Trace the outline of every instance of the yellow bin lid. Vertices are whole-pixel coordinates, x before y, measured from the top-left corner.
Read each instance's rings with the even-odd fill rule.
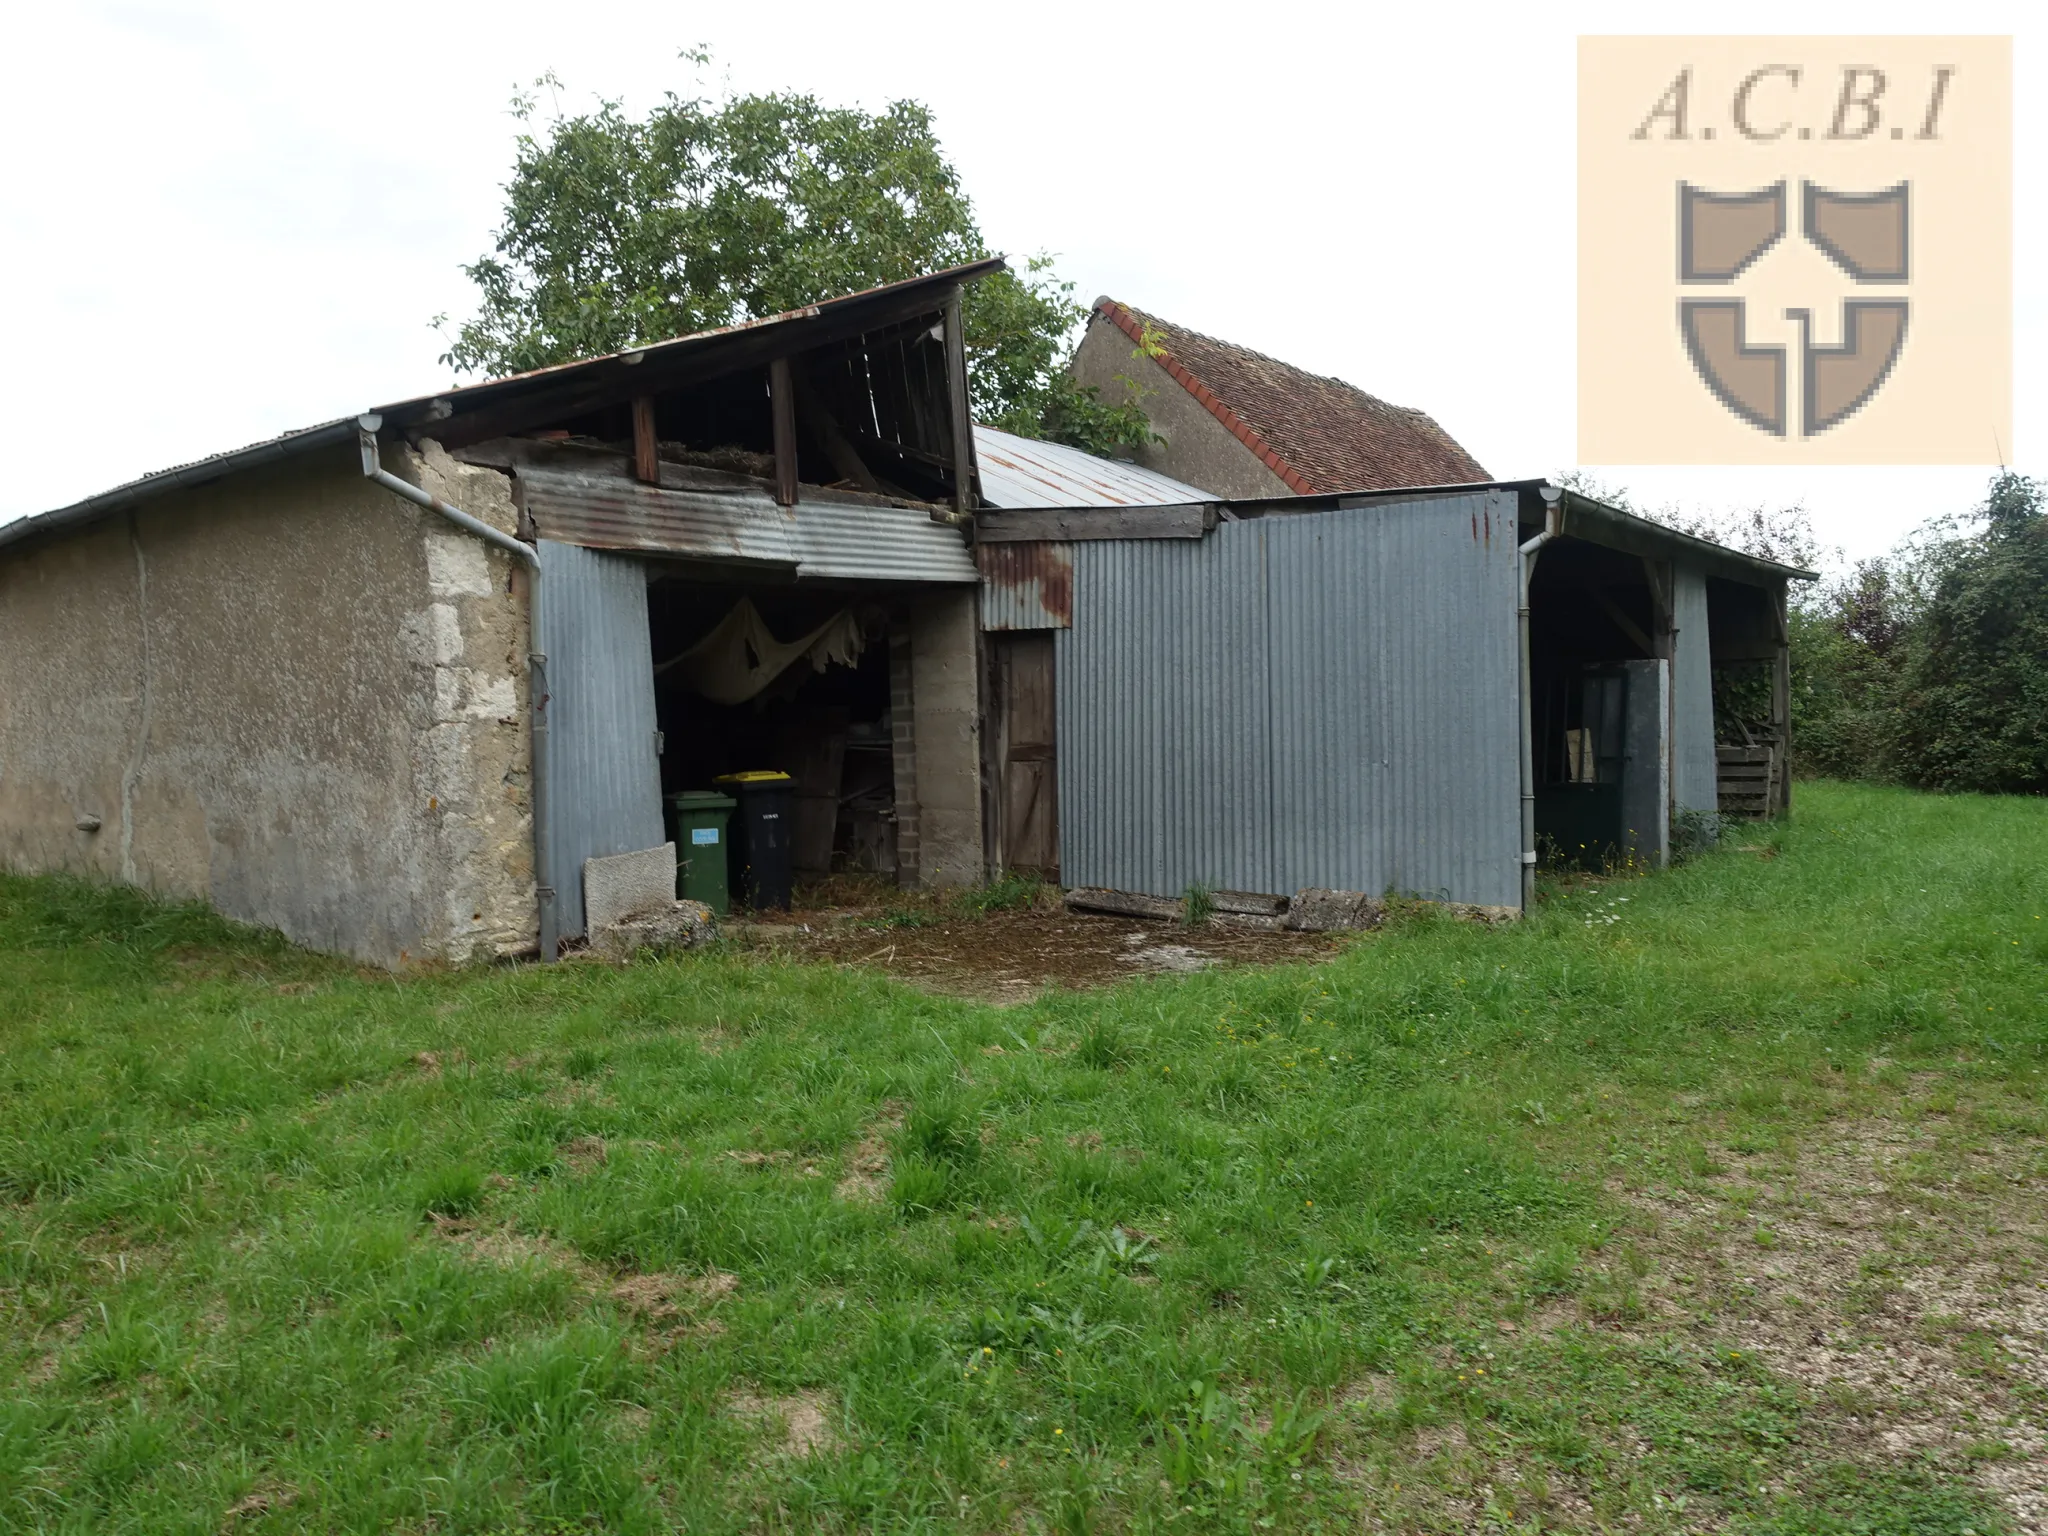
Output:
[[[715,777],[713,782],[722,784],[729,783],[738,783],[743,784],[782,781],[790,781],[791,776],[784,772],[768,770],[759,770],[734,773]]]

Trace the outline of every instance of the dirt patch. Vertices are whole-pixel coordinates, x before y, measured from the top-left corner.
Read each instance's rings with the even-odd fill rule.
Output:
[[[1354,935],[1262,931],[1221,920],[1191,928],[1172,923],[1074,912],[1042,906],[959,916],[929,907],[888,908],[869,906],[807,909],[729,925],[736,942],[804,959],[884,972],[936,991],[1000,1002],[1026,1002],[1050,987],[1085,989],[1112,985],[1148,972],[1182,973],[1226,966],[1327,959],[1358,938]]]
[[[1670,1294],[1677,1307],[1710,1305],[1715,1331],[1824,1400],[1844,1451],[1904,1461],[1929,1459],[1997,1496],[2017,1530],[2048,1536],[2048,1420],[2041,1393],[2048,1380],[2048,1287],[2040,1260],[2048,1238],[2048,1193],[2022,1173],[2015,1150],[1946,1152],[1931,1131],[1886,1121],[1832,1126],[1823,1142],[1786,1163],[1742,1166],[1685,1196],[1632,1197],[1656,1219],[1646,1242],[1664,1269],[1697,1274],[1696,1295]]]
[[[611,1287],[610,1295],[620,1306],[653,1324],[684,1323],[684,1331],[704,1335],[724,1332],[723,1324],[702,1315],[738,1288],[738,1278],[730,1273],[714,1270],[698,1276],[659,1272],[625,1276]]]
[[[884,1101],[875,1119],[864,1128],[863,1136],[847,1155],[847,1174],[835,1185],[835,1193],[839,1198],[859,1203],[878,1202],[887,1191],[886,1175],[891,1161],[887,1134],[901,1128],[907,1111],[901,1101]]]
[[[628,1311],[659,1323],[715,1304],[739,1288],[739,1276],[712,1269],[708,1274],[631,1274],[612,1287],[612,1299]]]
[[[810,1389],[779,1398],[738,1391],[726,1398],[726,1411],[734,1416],[779,1428],[780,1438],[776,1450],[783,1455],[801,1458],[836,1448],[839,1441],[828,1420],[829,1404],[823,1393]]]
[[[299,1491],[290,1484],[254,1489],[224,1510],[222,1530],[230,1530],[241,1520],[252,1519],[289,1506],[295,1502]]]
[[[558,1150],[566,1167],[573,1176],[581,1176],[604,1164],[608,1156],[607,1145],[603,1137],[586,1135],[562,1143]]]
[[[484,1224],[471,1217],[454,1217],[432,1212],[428,1218],[436,1235],[461,1249],[467,1256],[478,1261],[509,1267],[531,1264],[541,1264],[568,1272],[582,1289],[599,1288],[607,1277],[606,1272],[586,1260],[579,1251],[554,1239],[520,1232],[504,1226]]]

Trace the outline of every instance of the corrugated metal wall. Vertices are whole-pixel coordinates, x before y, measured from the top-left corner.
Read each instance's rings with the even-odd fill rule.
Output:
[[[1092,541],[1075,545],[1075,622],[1057,637],[1063,881],[1176,896],[1189,884],[1282,893],[1313,885],[1513,906],[1519,902],[1517,585],[1515,500],[1511,492],[1479,492],[1383,507],[1225,522],[1204,540]]]
[[[557,908],[563,937],[576,937],[586,932],[581,868],[587,858],[652,848],[664,842],[645,566],[636,558],[542,540],[537,545],[546,584],[542,645],[549,659],[551,790]]]
[[[1675,561],[1673,573],[1673,621],[1676,629],[1672,673],[1672,800],[1675,807],[1716,811],[1718,802],[1708,604],[1704,573],[1696,567]]]

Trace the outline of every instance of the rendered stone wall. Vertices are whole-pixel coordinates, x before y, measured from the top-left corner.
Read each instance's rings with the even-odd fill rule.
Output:
[[[976,590],[964,588],[936,588],[913,599],[910,606],[911,684],[915,742],[916,866],[919,885],[953,887],[979,884],[984,873]]]
[[[25,872],[67,870],[208,901],[230,917],[278,929],[298,942],[383,964],[515,952],[535,945],[525,653],[526,593],[511,560],[363,479],[353,447],[292,461],[167,496],[78,533],[0,551],[0,647],[12,662],[0,675],[0,863]],[[507,531],[516,525],[505,477],[454,463],[430,443],[423,455],[388,449],[386,466]]]

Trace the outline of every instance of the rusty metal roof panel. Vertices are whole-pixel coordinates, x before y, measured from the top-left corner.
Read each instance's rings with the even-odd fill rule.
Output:
[[[657,488],[620,475],[522,465],[517,471],[521,503],[538,537],[588,548],[618,550],[782,570],[800,578],[972,584],[979,578],[958,530],[919,509],[831,502],[804,502],[784,510],[764,491],[740,489],[710,491]]]
[[[800,502],[794,510],[794,534],[800,578],[965,584],[977,583],[979,576],[959,528],[918,509],[868,505]]]
[[[674,556],[792,568],[799,562],[791,521],[766,492],[666,490],[621,476],[523,465],[516,471],[521,503],[538,537],[585,548],[638,551]]]
[[[1003,509],[1042,507],[1139,506],[1194,503],[1219,499],[1214,494],[1131,463],[1104,459],[1066,445],[1022,438],[993,428],[976,425],[975,444],[983,498],[991,506]]]
[[[986,631],[1061,629],[1072,626],[1074,561],[1073,544],[1052,542],[978,543],[973,555],[983,579],[980,600],[981,628]]]

